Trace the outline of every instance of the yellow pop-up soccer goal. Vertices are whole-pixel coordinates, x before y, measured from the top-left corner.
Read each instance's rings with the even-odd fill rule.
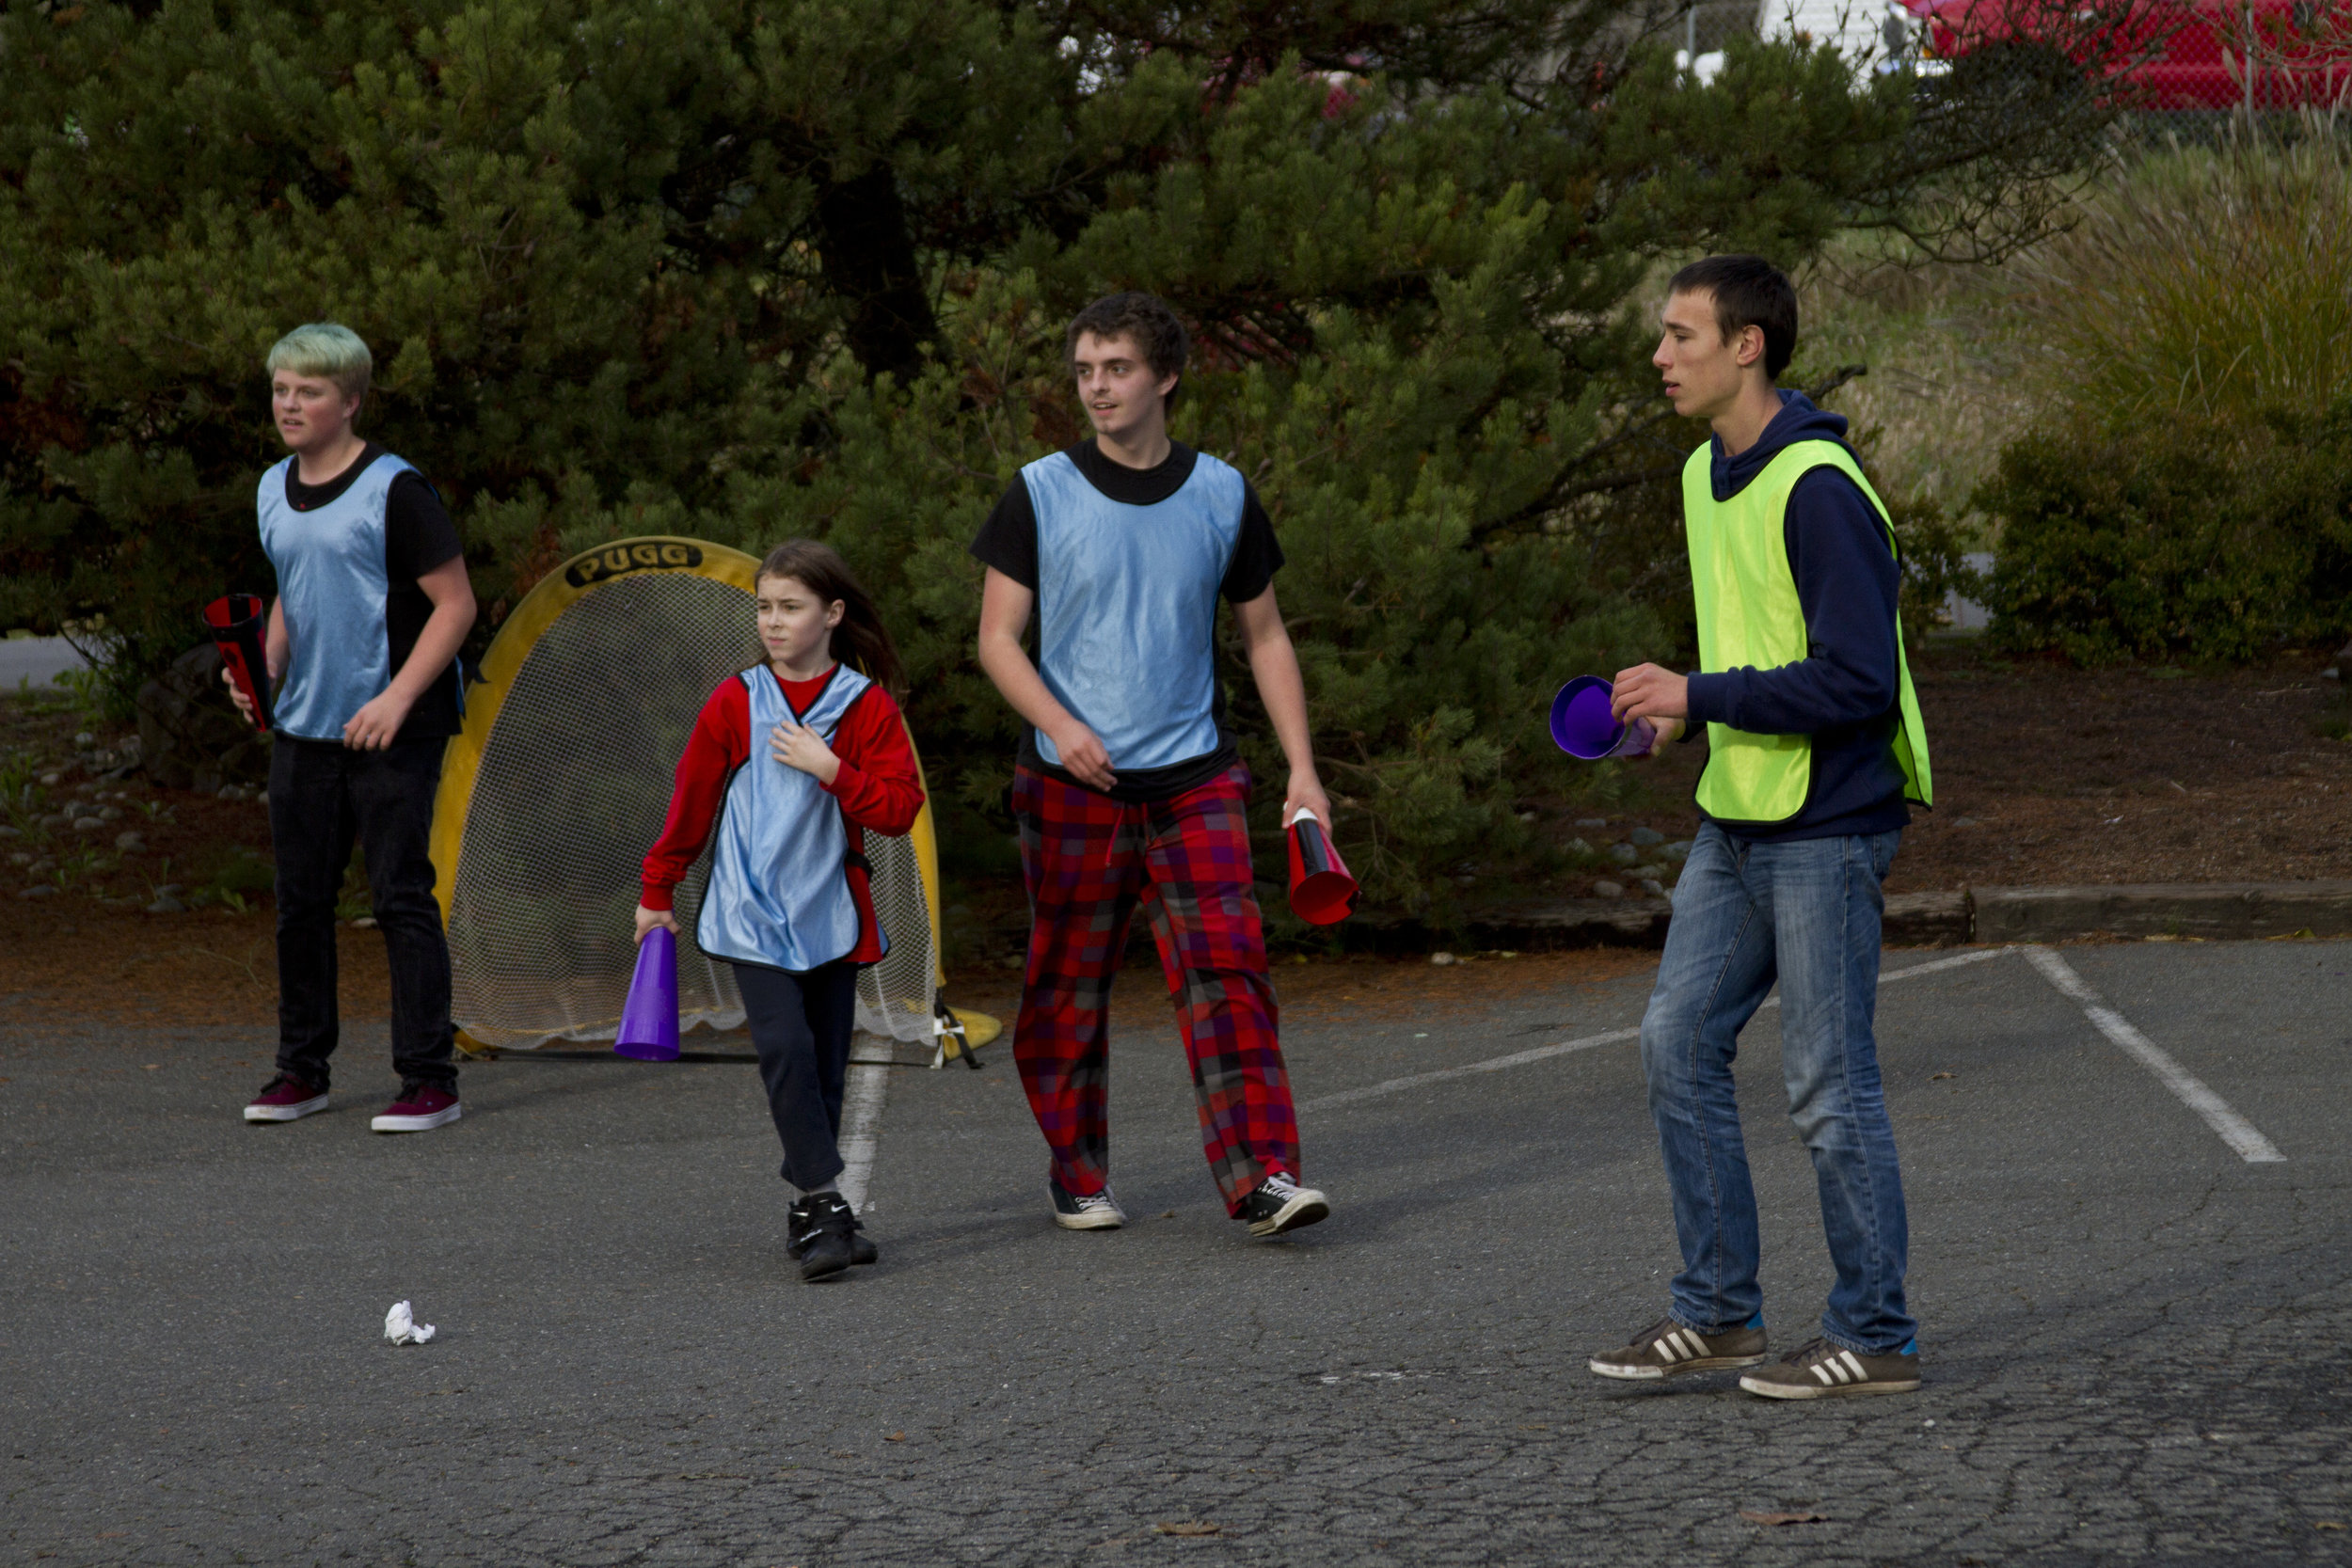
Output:
[[[453,1019],[473,1041],[507,1049],[614,1037],[634,965],[633,918],[644,854],[660,835],[678,761],[701,705],[722,681],[760,658],[750,610],[756,560],[732,548],[680,537],[621,540],[579,555],[542,579],[505,620],[469,689],[463,732],[449,744],[436,806],[432,848],[452,954]],[[937,854],[929,803],[907,836],[866,835],[876,911],[892,942],[885,960],[860,973],[860,1027],[904,1040],[939,1040],[943,1061],[970,1048],[936,999],[941,982]],[[729,967],[703,956],[691,938],[708,874],[707,855],[677,890],[679,1023],[732,1028],[744,1017]],[[975,1037],[993,1034],[993,1022],[968,1014]]]

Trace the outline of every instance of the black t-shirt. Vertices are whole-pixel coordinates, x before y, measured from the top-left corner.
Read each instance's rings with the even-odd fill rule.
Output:
[[[397,675],[409,657],[434,606],[416,580],[463,553],[458,532],[437,491],[413,468],[395,477],[387,492],[385,550],[388,583],[385,618],[389,646],[389,670]],[[453,666],[425,689],[405,721],[399,740],[453,736],[462,728],[457,668]],[[315,510],[339,499],[369,466],[386,453],[383,446],[370,441],[348,468],[324,484],[306,484],[299,480],[299,462],[286,465],[286,502],[298,513]]]
[[[1148,469],[1133,468],[1104,456],[1090,436],[1064,452],[1097,491],[1115,502],[1144,507],[1175,496],[1190,477],[1200,456],[1196,450],[1175,442],[1163,462]],[[972,556],[1034,593],[1039,583],[1037,520],[1026,483],[1017,477],[994,506],[970,547]],[[1233,554],[1219,587],[1228,602],[1246,603],[1264,594],[1285,560],[1267,513],[1245,478],[1243,515]],[[1111,797],[1127,802],[1168,799],[1218,775],[1237,760],[1237,752],[1222,732],[1223,690],[1219,681],[1214,712],[1219,722],[1219,744],[1212,752],[1161,768],[1117,770]],[[1034,727],[1025,725],[1018,760],[1022,766],[1069,784],[1080,783],[1064,769],[1044,762],[1037,750]]]

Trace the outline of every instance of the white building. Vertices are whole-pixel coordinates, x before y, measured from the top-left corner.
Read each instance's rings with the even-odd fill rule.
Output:
[[[1910,13],[1896,0],[1758,0],[1757,31],[1768,40],[1804,34],[1816,42],[1835,47],[1860,70],[1878,68],[1901,52],[1900,46],[1908,29]]]

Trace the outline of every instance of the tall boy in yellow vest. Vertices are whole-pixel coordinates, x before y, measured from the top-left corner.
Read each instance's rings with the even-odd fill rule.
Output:
[[[1588,1365],[1599,1375],[1632,1380],[1748,1367],[1740,1387],[1774,1399],[1906,1392],[1919,1386],[1919,1357],[1905,1296],[1907,1218],[1872,1034],[1884,880],[1914,802],[1930,802],[1928,751],[1896,619],[1899,566],[1888,516],[1843,441],[1847,421],[1774,385],[1797,341],[1798,301],[1787,277],[1759,258],[1724,255],[1691,264],[1672,278],[1656,364],[1677,413],[1709,420],[1714,436],[1684,467],[1684,497],[1702,672],[1683,676],[1648,663],[1616,676],[1617,715],[1649,720],[1666,739],[1705,721],[1710,749],[1695,795],[1703,822],[1674,895],[1674,919],[1642,1031],[1643,1055],[1683,1259],[1664,1318]],[[1760,1234],[1731,1074],[1740,1033],[1776,982],[1780,985],[1783,1071],[1792,1118],[1811,1154],[1836,1278],[1818,1336],[1769,1367],[1758,1269]]]

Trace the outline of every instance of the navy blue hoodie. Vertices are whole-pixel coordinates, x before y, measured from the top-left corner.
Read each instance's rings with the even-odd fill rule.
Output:
[[[1805,804],[1794,817],[1768,828],[1724,827],[1749,842],[1778,842],[1886,832],[1908,824],[1903,777],[1891,744],[1899,723],[1898,569],[1879,514],[1851,479],[1834,468],[1815,468],[1799,481],[1790,494],[1784,523],[1786,546],[1807,629],[1807,657],[1774,669],[1743,668],[1689,676],[1689,710],[1692,722],[1712,721],[1757,734],[1801,734],[1812,736],[1811,782]],[[1800,393],[1783,390],[1781,408],[1753,447],[1727,458],[1720,436],[1711,439],[1711,487],[1718,502],[1736,497],[1786,447],[1804,439],[1830,438],[1844,446],[1847,419],[1818,408]]]

